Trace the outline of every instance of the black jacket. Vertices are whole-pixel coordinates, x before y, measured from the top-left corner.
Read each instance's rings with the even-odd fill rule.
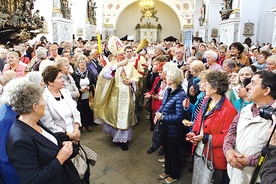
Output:
[[[48,139],[25,123],[17,119],[15,119],[14,123],[11,128],[9,134],[7,141],[6,146],[7,153],[10,161],[15,168],[19,178],[20,183],[28,183],[51,184],[65,184],[63,183],[80,184],[81,182],[78,173],[71,161],[72,160],[67,160],[62,166],[56,157],[56,156],[61,148],[61,143],[58,139],[58,145],[56,145]],[[49,133],[55,135],[40,123],[38,124]]]
[[[94,93],[94,88],[96,86],[96,81],[97,81],[95,76],[89,69],[88,71],[88,78],[90,82],[89,87],[93,94],[94,95],[95,91]],[[80,91],[81,88],[80,85],[80,81],[81,77],[74,72],[72,75],[72,76],[75,81],[75,83],[77,87]],[[78,91],[80,92],[79,102],[82,98],[82,92]],[[94,87],[92,86],[94,85]]]
[[[261,184],[276,184],[276,151],[276,146],[270,145],[269,146],[269,150],[270,152],[267,157],[266,161],[263,166],[261,173]]]

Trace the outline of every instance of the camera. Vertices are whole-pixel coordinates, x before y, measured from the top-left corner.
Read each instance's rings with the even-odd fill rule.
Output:
[[[262,106],[259,110],[260,116],[265,119],[270,120],[272,120],[272,115],[276,115],[276,109],[271,106]]]

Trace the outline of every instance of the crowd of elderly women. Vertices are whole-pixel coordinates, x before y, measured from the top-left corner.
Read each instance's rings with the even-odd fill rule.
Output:
[[[145,95],[146,98],[158,99],[162,101],[160,108],[156,111],[154,105],[153,111],[155,115],[154,122],[163,121],[166,126],[166,137],[163,146],[165,150],[165,171],[156,178],[165,182],[163,183],[174,183],[179,179],[181,160],[179,149],[183,140],[183,135],[186,135],[186,140],[192,143],[193,147],[190,153],[196,157],[200,157],[207,153],[204,145],[208,144],[209,137],[212,137],[212,145],[214,172],[212,182],[216,184],[231,183],[227,173],[227,161],[222,148],[229,128],[237,114],[241,112],[244,107],[252,103],[247,96],[251,79],[256,71],[265,70],[269,72],[275,72],[276,55],[271,55],[270,51],[261,49],[257,55],[256,62],[253,63],[249,53],[244,50],[249,48],[244,44],[237,42],[233,42],[229,47],[229,51],[227,51],[227,46],[223,45],[218,46],[218,51],[214,45],[209,48],[202,44],[200,45],[205,49],[199,49],[194,55],[203,55],[203,58],[197,58],[191,57],[187,58],[186,67],[179,67],[184,75],[184,78],[178,75],[176,69],[180,59],[174,55],[171,59],[170,63],[176,63],[174,67],[172,65],[166,72],[166,65],[158,61],[158,56],[152,60],[154,66],[152,72],[166,73],[165,77],[158,78],[150,92]],[[158,90],[154,94],[154,88],[160,79],[164,80],[167,88],[165,94],[160,94]],[[190,127],[191,132],[185,133],[184,126]],[[146,153],[152,153],[156,148],[151,147]],[[181,88],[186,92],[180,93],[177,89]],[[191,148],[185,144],[186,151]],[[156,71],[156,68],[163,69],[163,71]],[[169,49],[168,52],[173,53],[173,49]],[[174,76],[167,76],[172,72]],[[182,103],[181,109],[178,103]],[[197,52],[205,52],[197,54]]]
[[[38,44],[33,58],[27,65],[20,60],[20,53],[13,51],[7,54],[5,65],[0,78],[3,87],[2,105],[0,109],[0,126],[4,130],[1,136],[0,158],[1,162],[0,168],[2,179],[6,183],[89,183],[89,173],[81,179],[71,160],[75,156],[74,145],[78,145],[81,134],[91,130],[94,123],[94,114],[89,105],[89,97],[90,93],[96,94],[94,90],[99,79],[100,90],[112,90],[112,87],[119,87],[124,84],[128,91],[130,103],[134,103],[132,96],[135,91],[138,80],[134,79],[137,72],[127,73],[129,68],[134,69],[136,64],[128,66],[129,60],[124,59],[121,51],[116,55],[108,57],[112,60],[117,58],[117,64],[106,67],[107,59],[98,61],[99,54],[96,49],[88,48],[76,48],[71,50],[74,56],[60,57],[57,53],[57,44],[52,44],[49,48],[49,54],[44,44]],[[214,170],[212,183],[223,184],[230,182],[227,172],[227,161],[222,149],[225,137],[234,118],[247,105],[252,102],[247,98],[248,85],[255,72],[261,70],[276,71],[276,56],[265,50],[260,50],[254,63],[249,53],[244,51],[249,47],[238,42],[232,42],[227,52],[227,45],[213,45],[207,46],[203,44],[193,47],[194,56],[189,57],[185,55],[183,48],[180,44],[176,44],[165,52],[164,47],[160,45],[147,47],[154,49],[154,54],[150,55],[152,50],[147,50],[148,55],[143,51],[139,58],[144,56],[147,60],[149,81],[146,85],[149,91],[145,94],[145,98],[151,99],[150,110],[151,131],[157,122],[162,121],[165,125],[165,138],[162,145],[165,154],[164,159],[165,170],[156,178],[166,183],[174,183],[181,177],[181,148],[184,142],[185,153],[189,156],[199,157],[205,154],[205,146],[208,142],[209,137],[212,137],[212,146]],[[120,115],[115,127],[121,136],[126,136],[127,141],[130,141],[131,128],[119,130]],[[119,144],[123,151],[128,149],[124,141]],[[65,46],[61,55],[70,52],[70,47]],[[61,132],[69,138],[63,141],[59,136]],[[134,105],[129,105],[128,112],[134,112]],[[152,148],[148,153],[152,153],[158,148]],[[104,48],[104,53],[109,53],[108,48]],[[115,75],[115,82],[112,86],[112,79]],[[133,80],[127,77],[133,74]],[[127,122],[131,126],[136,122]],[[119,135],[113,134],[114,139]],[[102,68],[104,75],[100,74]],[[177,55],[173,52],[177,51]]]

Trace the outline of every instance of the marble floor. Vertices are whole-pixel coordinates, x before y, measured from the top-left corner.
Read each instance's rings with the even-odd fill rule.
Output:
[[[152,184],[164,182],[156,179],[158,175],[165,171],[157,160],[163,156],[158,156],[157,150],[151,154],[146,154],[147,149],[150,147],[152,133],[149,129],[149,121],[145,119],[145,115],[147,115],[147,110],[138,110],[138,124],[133,127],[133,133],[132,140],[128,143],[129,149],[128,151],[122,151],[116,144],[112,143],[112,137],[103,133],[102,129],[102,125],[95,126],[92,132],[83,133],[81,139],[81,143],[93,149],[98,155],[97,161],[95,166],[91,168],[90,183],[95,184]],[[176,183],[187,184],[191,184],[192,174],[187,171],[193,163],[182,160],[181,177]]]

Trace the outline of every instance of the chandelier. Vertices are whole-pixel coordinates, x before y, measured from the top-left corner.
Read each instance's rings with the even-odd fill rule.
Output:
[[[152,0],[141,0],[139,4],[142,8],[146,9],[153,8],[154,3],[153,2]]]
[[[154,3],[152,0],[141,0],[139,4],[143,9],[141,11],[142,15],[140,19],[140,21],[141,23],[143,19],[148,19],[152,18],[156,20],[154,21],[158,21],[158,17],[156,16],[157,10],[155,10]]]

